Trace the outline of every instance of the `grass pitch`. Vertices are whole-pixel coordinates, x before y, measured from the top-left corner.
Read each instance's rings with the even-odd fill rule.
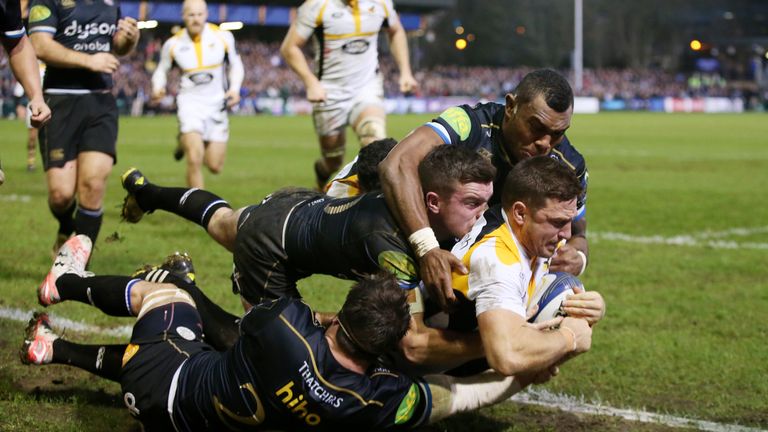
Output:
[[[765,189],[768,184],[768,122],[764,115],[672,115],[639,113],[576,115],[568,135],[587,160],[590,176],[588,207],[590,263],[583,279],[588,289],[601,291],[607,302],[607,318],[595,328],[592,351],[568,363],[544,389],[615,407],[637,409],[721,423],[768,429],[768,258],[768,206]],[[108,183],[104,222],[91,267],[98,274],[127,274],[144,262],[157,262],[174,250],[188,251],[195,261],[199,283],[213,299],[235,313],[240,305],[230,291],[231,256],[209,239],[199,227],[165,213],[152,214],[136,226],[120,222],[119,209],[123,196],[118,176],[130,166],[139,166],[151,181],[167,185],[183,185],[185,167],[171,158],[176,130],[175,118],[121,118],[118,161]],[[123,407],[118,386],[65,367],[32,368],[19,365],[16,351],[22,338],[23,322],[0,318],[0,430],[139,430]],[[0,121],[1,156],[7,180],[0,190],[0,265],[1,309],[37,310],[35,289],[51,265],[50,251],[56,228],[47,208],[44,174],[25,172],[25,131],[21,122]],[[227,199],[235,207],[255,203],[275,189],[288,185],[313,185],[312,162],[319,154],[309,118],[233,117],[228,160],[221,176],[206,175],[206,187]],[[436,430],[667,430],[664,426],[627,422],[611,418],[570,414],[554,410],[508,403],[441,423]],[[348,282],[317,276],[301,282],[300,289],[317,309],[334,310],[341,304]],[[102,327],[130,325],[131,320],[106,317],[96,310],[79,304],[60,304],[48,310],[55,316]],[[397,140],[431,116],[390,116],[389,131]],[[90,342],[111,340],[101,335],[69,333],[68,338]],[[358,148],[350,136],[348,159]]]

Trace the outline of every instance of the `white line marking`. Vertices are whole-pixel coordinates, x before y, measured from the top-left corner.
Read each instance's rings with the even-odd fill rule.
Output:
[[[690,427],[713,432],[764,432],[764,430],[736,425],[722,424],[703,420],[691,419],[628,409],[621,409],[600,405],[585,402],[583,398],[555,394],[543,389],[529,388],[523,392],[510,397],[511,401],[525,404],[536,405],[559,409],[567,412],[608,416],[617,416],[632,421],[661,424],[673,427]],[[123,337],[131,335],[132,327],[126,326],[111,328],[103,328],[68,319],[51,314],[53,327],[57,330],[62,329],[73,331]],[[24,311],[19,309],[0,307],[0,318],[22,322],[26,322],[32,317],[33,311]],[[23,335],[19,334],[19,341]]]
[[[586,403],[583,398],[576,398],[571,396],[554,394],[544,389],[530,388],[523,392],[515,395],[509,400],[521,403],[556,408],[566,412],[607,416],[616,416],[628,420],[648,423],[661,424],[672,427],[685,427],[714,432],[760,432],[765,430],[761,429],[729,424],[723,424],[709,421],[686,418],[629,409],[620,409],[598,404]]]
[[[598,242],[603,240],[608,241],[620,241],[632,243],[649,244],[661,244],[677,246],[702,247],[706,247],[716,249],[747,249],[768,250],[768,243],[764,242],[740,242],[733,240],[722,239],[729,237],[746,237],[758,234],[768,233],[768,226],[762,227],[750,228],[733,228],[722,231],[705,231],[691,235],[665,236],[658,235],[650,236],[637,236],[628,234],[613,232],[589,232],[589,239]]]
[[[28,195],[8,194],[10,195],[0,195],[0,201],[9,202],[16,202],[27,203],[31,202],[31,197],[32,196]]]
[[[125,326],[110,328],[104,328],[65,318],[53,313],[49,313],[54,329],[58,331],[64,330],[121,337],[130,337],[132,330],[132,326]],[[27,322],[33,315],[33,310],[26,311],[13,308],[0,307],[0,318],[23,322]],[[19,333],[19,342],[23,335]]]

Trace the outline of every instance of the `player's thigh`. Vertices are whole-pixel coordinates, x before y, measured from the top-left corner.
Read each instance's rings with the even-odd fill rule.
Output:
[[[38,137],[41,157],[45,171],[51,168],[63,168],[65,164],[76,159],[84,128],[87,123],[87,112],[77,109],[84,95],[46,95],[46,102],[52,110],[52,116],[50,121],[39,130]]]
[[[314,104],[312,113],[314,126],[316,133],[321,141],[321,146],[324,137],[343,135],[344,129],[348,124],[349,112],[351,108],[351,100],[329,100],[330,101]]]
[[[79,201],[85,208],[97,208],[101,207],[106,189],[107,180],[112,170],[114,160],[111,155],[96,151],[87,151],[79,153],[77,163],[78,167],[77,172],[77,188]]]
[[[61,167],[51,167],[46,172],[46,182],[48,187],[49,201],[54,207],[61,207],[69,205],[74,196],[77,183],[77,161],[73,160],[66,163]]]

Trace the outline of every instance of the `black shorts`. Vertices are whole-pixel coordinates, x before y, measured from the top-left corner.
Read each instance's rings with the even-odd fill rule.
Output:
[[[234,288],[251,304],[256,304],[266,299],[273,299],[283,297],[301,298],[296,287],[296,282],[307,275],[298,273],[287,264],[288,258],[284,248],[282,236],[288,216],[297,205],[310,199],[324,195],[315,191],[294,189],[277,192],[266,198],[261,204],[248,207],[240,215],[233,254],[235,267],[233,277]]]
[[[123,359],[123,366],[120,378],[124,402],[133,416],[138,418],[148,430],[174,430],[168,411],[168,397],[174,375],[185,360],[199,352],[213,350],[210,346],[202,342],[202,326],[200,316],[195,308],[187,303],[172,303],[151,310],[134,324],[132,337]]]
[[[47,124],[40,129],[39,136],[40,151],[45,171],[53,167],[63,167],[66,162],[77,159],[78,153],[86,151],[98,151],[112,156],[114,164],[116,160],[116,144],[118,129],[118,112],[115,99],[111,93],[89,93],[87,94],[45,94],[45,100],[52,112],[51,119]]]

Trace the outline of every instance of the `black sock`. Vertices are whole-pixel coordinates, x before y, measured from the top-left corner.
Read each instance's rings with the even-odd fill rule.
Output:
[[[122,366],[122,358],[127,346],[126,344],[106,345],[90,345],[73,343],[60,338],[53,341],[53,354],[52,363],[65,364],[80,368],[99,376],[119,383]]]
[[[49,202],[49,208],[54,217],[58,220],[59,224],[58,232],[67,236],[71,235],[75,230],[75,224],[73,216],[76,207],[76,203],[74,200],[65,210],[59,211],[50,206]]]
[[[98,276],[83,278],[74,274],[65,274],[57,279],[56,284],[61,300],[73,300],[92,305],[111,316],[133,316],[126,301],[129,296],[128,288],[134,278],[123,276]]]
[[[137,201],[142,210],[146,212],[157,210],[164,210],[178,215],[197,224],[206,229],[212,215],[219,208],[232,208],[229,204],[217,195],[204,190],[193,188],[162,187],[150,183],[135,193]]]
[[[93,210],[78,206],[75,214],[74,221],[75,231],[79,234],[83,234],[89,237],[94,245],[95,243],[101,227],[103,216],[103,209]]]

